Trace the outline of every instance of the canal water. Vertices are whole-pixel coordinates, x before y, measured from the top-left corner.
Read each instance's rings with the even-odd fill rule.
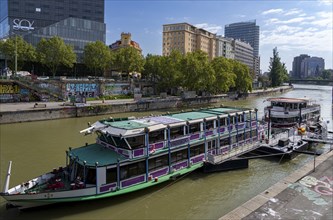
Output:
[[[205,174],[199,171],[195,171],[176,180],[151,188],[122,196],[84,202],[65,204],[45,207],[28,211],[20,212],[15,209],[6,210],[4,200],[0,197],[0,219],[111,219],[217,219],[272,185],[309,161],[313,160],[313,156],[305,155],[300,155],[291,161],[283,162],[261,159],[251,160],[248,169],[209,174]],[[13,161],[10,187],[49,171],[53,168],[65,165],[65,151],[70,147],[77,147],[94,141],[94,135],[83,136],[78,132],[87,127],[87,122],[93,122],[104,117],[98,116],[94,117],[79,118],[0,125],[0,145],[1,175],[0,186],[2,191],[9,159]],[[273,95],[277,96],[300,98],[306,97],[312,99],[321,104],[322,116],[325,121],[329,121],[330,130],[332,130],[332,86],[295,85],[295,90],[286,93]],[[269,103],[264,100],[272,96],[262,96],[249,99],[214,104],[219,105],[258,108],[259,117],[263,117],[263,108]],[[112,115],[112,117],[139,116],[165,113],[157,112],[132,113]],[[330,148],[324,144],[323,148]]]

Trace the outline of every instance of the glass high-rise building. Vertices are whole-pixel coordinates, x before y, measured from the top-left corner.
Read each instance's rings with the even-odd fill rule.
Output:
[[[104,8],[105,0],[23,0],[0,0],[0,40],[15,35],[20,35],[28,42],[35,46],[43,38],[50,38],[54,36],[58,36],[62,38],[66,44],[73,45],[75,54],[77,53],[79,62],[85,46],[89,42],[101,41],[105,43],[106,33],[106,26],[104,22]]]
[[[256,25],[256,21],[255,20],[253,21],[241,22],[229,24],[225,25],[225,37],[232,38],[245,42],[249,43],[252,46],[254,55],[255,57],[259,57],[259,26]]]

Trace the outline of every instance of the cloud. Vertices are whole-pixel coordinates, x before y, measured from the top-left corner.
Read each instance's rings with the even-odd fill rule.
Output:
[[[196,28],[201,28],[210,32],[215,33],[220,32],[218,31],[222,30],[222,26],[218,25],[205,23],[200,23],[202,24],[195,24],[194,26],[198,27]]]
[[[262,15],[273,14],[278,14],[283,12],[285,10],[278,8],[280,9],[271,9],[264,11],[261,13]]]
[[[301,10],[296,8],[294,8],[284,13],[283,15],[287,16],[299,14],[304,11]]]
[[[319,4],[319,5],[332,6],[333,1],[331,0],[317,0]]]
[[[173,17],[166,17],[165,19],[169,21],[174,21],[176,19]]]
[[[309,20],[313,20],[317,18],[314,16],[310,16],[308,17],[299,17],[293,18],[286,20],[281,20],[277,18],[273,18],[265,21],[266,25],[275,24],[286,24],[299,23]]]

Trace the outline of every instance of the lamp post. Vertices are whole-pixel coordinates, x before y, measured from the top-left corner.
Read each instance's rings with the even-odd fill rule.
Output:
[[[15,35],[15,64],[14,77],[17,75],[17,35]]]

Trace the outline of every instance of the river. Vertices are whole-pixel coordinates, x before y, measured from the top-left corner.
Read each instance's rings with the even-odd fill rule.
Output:
[[[291,161],[283,162],[261,159],[251,160],[248,169],[208,174],[196,171],[184,176],[176,181],[167,183],[151,188],[122,196],[84,202],[71,203],[45,207],[28,211],[20,212],[16,209],[5,210],[5,200],[0,197],[0,218],[6,219],[115,219],[217,219],[272,185],[312,159],[314,157],[307,155],[300,155]],[[78,118],[0,125],[0,145],[1,175],[0,186],[2,190],[9,160],[13,161],[10,187],[49,171],[54,167],[65,165],[65,151],[70,147],[77,147],[94,141],[94,135],[82,136],[78,131],[87,127],[87,122],[93,122],[103,117],[97,116],[95,117]],[[332,87],[328,86],[300,85],[295,85],[295,90],[286,93],[274,95],[274,98],[278,96],[300,98],[306,97],[312,99],[321,104],[321,111],[323,119],[329,122],[329,130],[332,130]],[[259,117],[263,117],[263,108],[268,104],[265,100],[271,96],[262,96],[249,99],[218,103],[218,105],[258,108]],[[112,115],[112,117],[137,116],[160,113],[162,112],[146,112],[144,113],[131,113]],[[326,149],[330,146],[322,146]]]

